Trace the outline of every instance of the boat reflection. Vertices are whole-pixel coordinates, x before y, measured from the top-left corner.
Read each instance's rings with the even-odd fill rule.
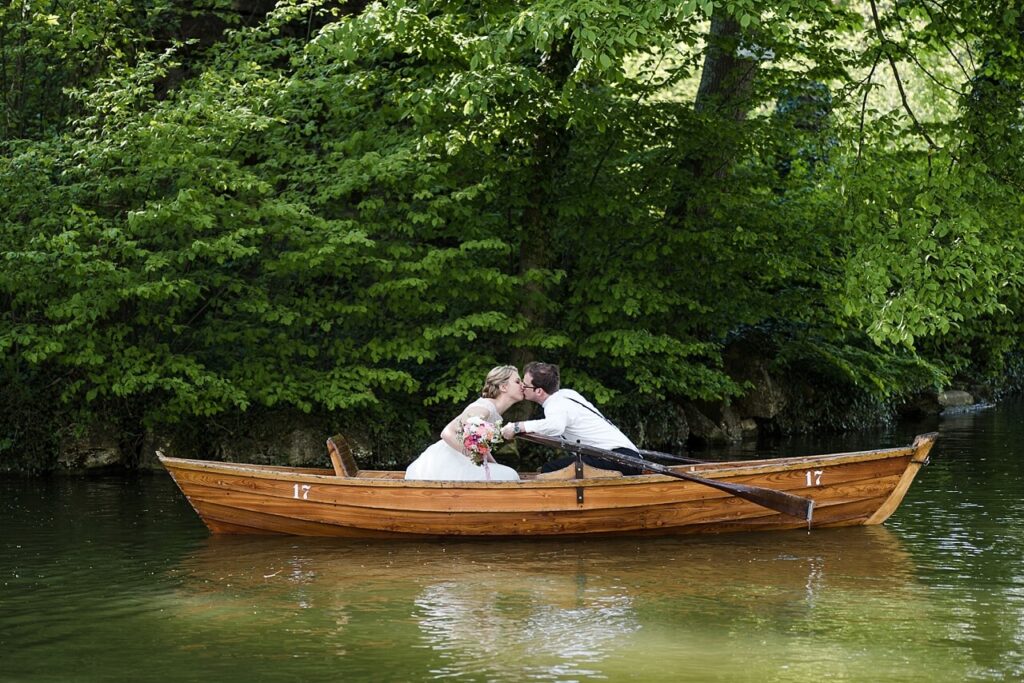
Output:
[[[631,651],[668,636],[700,642],[705,628],[759,620],[786,628],[835,616],[835,599],[843,606],[894,600],[916,582],[914,563],[894,533],[885,527],[857,527],[810,533],[786,533],[577,542],[405,543],[352,544],[332,539],[212,536],[173,569],[180,583],[175,609],[200,620],[258,621],[261,632],[275,626],[314,635],[338,655],[352,655],[352,642],[372,642],[371,650],[417,650],[435,675],[492,675],[496,670],[534,679],[577,677],[609,667],[609,657],[626,666]]]

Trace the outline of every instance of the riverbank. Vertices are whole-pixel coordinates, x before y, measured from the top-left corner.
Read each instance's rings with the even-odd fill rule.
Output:
[[[677,453],[695,452],[744,444],[751,446],[783,436],[814,433],[851,433],[924,418],[969,413],[992,408],[1003,397],[1015,395],[982,386],[979,395],[960,389],[921,392],[899,400],[879,401],[834,394],[813,394],[804,386],[782,383],[765,374],[765,379],[736,403],[666,403],[645,411],[608,411],[641,447]],[[48,472],[74,474],[131,469],[161,470],[156,451],[183,457],[297,466],[327,466],[324,442],[328,436],[341,430],[355,446],[357,458],[364,467],[402,469],[419,451],[421,444],[410,443],[387,450],[364,430],[348,428],[328,416],[312,416],[283,411],[255,416],[241,415],[230,421],[220,420],[213,439],[196,429],[168,429],[164,433],[146,432],[131,465],[124,442],[112,427],[94,427],[83,435],[62,440]],[[534,468],[549,455],[535,448],[506,452],[504,457],[524,469]]]
[[[161,469],[156,451],[180,457],[297,466],[325,466],[327,437],[341,432],[354,447],[358,461],[366,468],[403,469],[424,447],[435,440],[438,429],[450,418],[451,405],[424,406],[421,399],[406,395],[404,405],[391,405],[388,413],[324,412],[307,414],[294,409],[260,408],[147,428],[122,415],[78,417],[60,404],[57,395],[27,393],[23,396],[6,396],[9,406],[0,435],[0,471],[31,475]],[[737,344],[727,349],[725,372],[744,392],[735,399],[712,402],[691,400],[635,401],[601,407],[640,447],[674,453],[697,452],[742,444],[753,448],[789,435],[852,433],[924,418],[983,410],[1021,393],[1024,382],[1024,361],[1017,355],[1007,356],[1004,374],[996,378],[962,374],[941,390],[932,386],[885,397],[855,385],[803,359],[787,363],[758,354],[758,344]],[[520,470],[534,469],[550,455],[541,448],[510,446],[499,456]],[[534,404],[525,402],[515,406],[505,418],[519,420],[542,414]]]

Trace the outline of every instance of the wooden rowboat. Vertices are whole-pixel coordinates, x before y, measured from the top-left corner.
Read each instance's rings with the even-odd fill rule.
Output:
[[[694,479],[683,481],[659,472],[634,476],[583,466],[545,475],[523,473],[519,482],[405,481],[401,471],[359,471],[346,445],[329,441],[333,470],[192,460],[160,456],[161,461],[211,532],[231,534],[282,534],[360,538],[515,537],[582,537],[618,535],[656,535],[816,528],[881,524],[895,511],[927,457],[937,433],[919,435],[911,446],[840,454],[680,465],[669,469]],[[728,492],[728,487],[779,491],[813,500],[813,518],[805,519],[773,510]],[[723,486],[727,491],[709,486],[706,480]]]

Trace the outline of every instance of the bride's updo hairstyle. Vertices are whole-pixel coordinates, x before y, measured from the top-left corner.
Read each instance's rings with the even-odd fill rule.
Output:
[[[513,375],[518,374],[518,370],[515,366],[509,365],[494,367],[487,375],[481,393],[481,397],[494,399],[500,395],[500,389],[501,385],[509,381]]]

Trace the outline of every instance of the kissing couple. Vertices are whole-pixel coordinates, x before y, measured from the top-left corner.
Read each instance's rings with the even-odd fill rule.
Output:
[[[480,396],[442,429],[440,440],[427,448],[406,470],[405,479],[410,480],[468,481],[515,481],[521,478],[513,468],[495,462],[490,445],[497,440],[496,426],[502,424],[502,416],[508,408],[522,400],[528,400],[543,406],[544,418],[506,424],[500,427],[500,436],[509,441],[519,434],[532,433],[553,437],[561,437],[571,442],[614,451],[639,458],[639,449],[589,401],[577,392],[560,386],[560,373],[557,365],[533,361],[524,367],[522,379],[515,365],[494,367],[486,376]],[[641,473],[641,469],[584,456],[584,463],[604,469],[616,469],[628,475]],[[565,456],[543,464],[541,472],[550,472],[563,468],[575,460],[575,456]]]

